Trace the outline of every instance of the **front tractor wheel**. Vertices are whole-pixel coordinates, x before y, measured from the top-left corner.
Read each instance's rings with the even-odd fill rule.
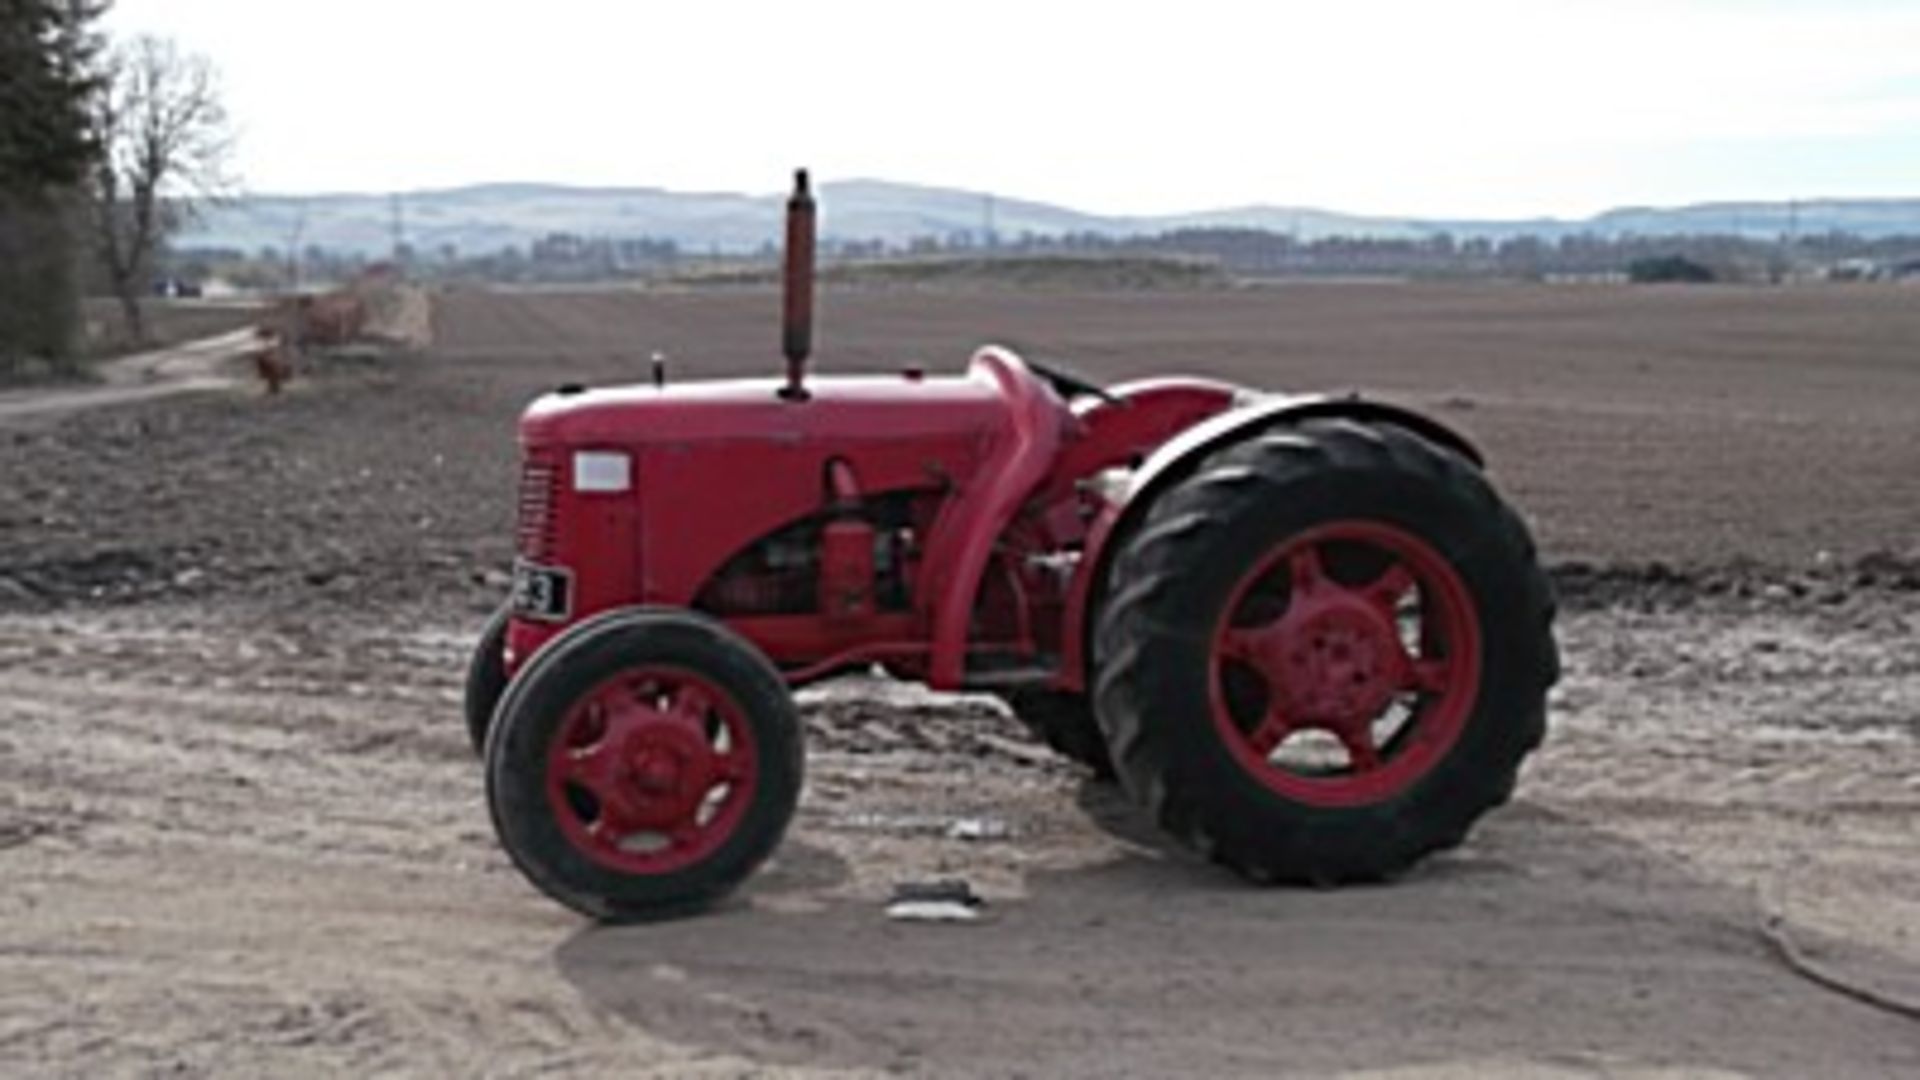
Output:
[[[578,628],[542,652],[510,685],[486,751],[488,796],[496,831],[516,865],[544,892],[583,915],[614,921],[670,914],[710,903],[739,884],[775,849],[794,811],[802,781],[801,729],[792,700],[778,672],[754,647],[715,621],[682,611],[640,610],[609,616]]]
[[[505,661],[505,652],[511,612],[504,604],[490,616],[469,660],[463,697],[463,711],[471,746],[476,756],[484,760],[486,741],[495,710],[508,682]]]
[[[1158,499],[1117,559],[1099,629],[1098,709],[1121,780],[1179,840],[1254,879],[1333,883],[1385,879],[1431,852],[1458,844],[1476,818],[1511,795],[1521,761],[1544,735],[1545,695],[1558,674],[1550,592],[1525,527],[1469,461],[1402,428],[1319,419],[1217,451]]]

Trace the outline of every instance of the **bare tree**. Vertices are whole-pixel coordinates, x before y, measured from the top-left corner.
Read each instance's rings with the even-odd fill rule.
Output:
[[[167,238],[189,218],[196,200],[217,197],[231,186],[226,170],[231,148],[227,115],[220,99],[215,71],[206,57],[181,52],[171,41],[143,35],[115,47],[105,59],[104,80],[92,110],[93,135],[101,151],[90,185],[94,246],[121,308],[129,337],[136,342],[147,340],[141,304],[155,256]]]

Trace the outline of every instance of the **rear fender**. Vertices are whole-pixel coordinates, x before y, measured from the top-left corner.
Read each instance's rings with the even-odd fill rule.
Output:
[[[1041,502],[1048,505],[1071,494],[1078,484],[1101,470],[1116,467],[1137,468],[1161,444],[1209,418],[1231,410],[1235,404],[1254,392],[1229,383],[1197,377],[1168,377],[1133,381],[1110,387],[1106,399],[1081,399],[1075,406],[1075,435],[1061,450]]]
[[[1192,472],[1205,457],[1226,446],[1273,428],[1318,418],[1341,418],[1398,426],[1462,455],[1476,466],[1484,466],[1484,457],[1471,442],[1448,426],[1405,407],[1353,397],[1275,395],[1259,397],[1249,403],[1204,419],[1162,443],[1133,474],[1124,498],[1104,511],[1090,529],[1077,573],[1070,589],[1062,637],[1062,658],[1057,687],[1080,692],[1089,686],[1090,637],[1113,557],[1161,493]]]

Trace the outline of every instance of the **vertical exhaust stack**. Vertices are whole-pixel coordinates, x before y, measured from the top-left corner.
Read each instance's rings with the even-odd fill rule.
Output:
[[[787,204],[785,247],[783,336],[783,349],[787,364],[787,383],[778,393],[787,401],[805,401],[808,396],[804,383],[806,363],[811,350],[815,259],[815,203],[810,191],[807,171],[799,168],[795,174],[794,188]]]

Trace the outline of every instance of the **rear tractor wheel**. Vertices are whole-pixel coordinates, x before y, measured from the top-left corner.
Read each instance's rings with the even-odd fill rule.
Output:
[[[1252,878],[1329,884],[1389,878],[1433,851],[1457,845],[1478,816],[1509,798],[1522,760],[1543,737],[1546,693],[1558,675],[1550,590],[1525,527],[1469,461],[1402,428],[1316,419],[1216,451],[1155,502],[1116,560],[1098,630],[1097,706],[1122,783],[1175,838]]]
[[[487,792],[496,831],[516,865],[546,894],[584,915],[615,921],[671,914],[703,906],[736,887],[775,849],[794,811],[802,782],[801,727],[780,673],[754,647],[716,621],[686,611],[637,609],[584,623],[547,647],[518,674],[501,703],[487,748]]]

